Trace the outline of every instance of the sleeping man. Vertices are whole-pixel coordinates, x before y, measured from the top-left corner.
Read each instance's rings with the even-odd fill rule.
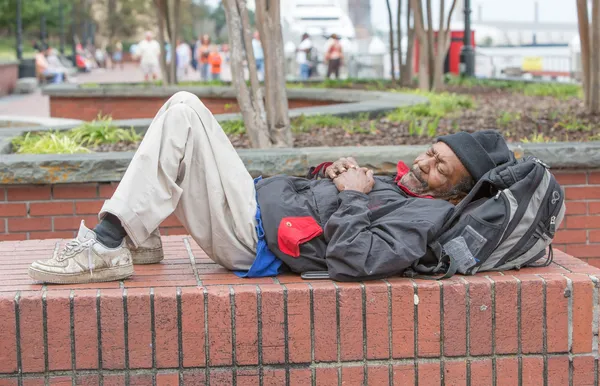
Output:
[[[81,283],[124,279],[134,274],[134,264],[158,263],[164,258],[158,227],[173,212],[194,239],[212,260],[244,277],[272,276],[287,270],[294,272],[327,271],[332,279],[342,281],[368,280],[400,274],[415,262],[430,255],[428,246],[452,212],[454,207],[486,172],[510,160],[510,152],[503,138],[496,131],[463,132],[441,137],[409,166],[398,162],[397,176],[374,176],[371,170],[360,167],[353,158],[345,158],[311,168],[306,178],[279,176],[253,180],[225,134],[212,114],[196,96],[186,92],[177,92],[157,113],[114,195],[106,201],[99,214],[100,222],[92,231],[81,224],[78,235],[48,260],[34,262],[28,271],[34,280],[51,283]]]

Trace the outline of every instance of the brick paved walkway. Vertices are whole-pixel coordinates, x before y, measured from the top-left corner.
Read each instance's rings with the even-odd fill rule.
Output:
[[[42,95],[39,89],[34,93],[26,95],[11,95],[0,99],[0,115],[26,116],[43,117],[50,117],[49,104],[48,97]],[[84,73],[76,75],[76,83],[120,83],[143,82],[143,76],[136,63],[126,63],[123,70],[120,69],[110,70],[97,69],[89,73]],[[191,81],[200,79],[197,72],[192,71],[182,80]],[[223,68],[223,76],[225,80],[230,78],[227,68]]]

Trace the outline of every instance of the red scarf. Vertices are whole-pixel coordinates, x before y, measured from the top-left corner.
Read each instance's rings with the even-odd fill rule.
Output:
[[[395,177],[395,181],[400,189],[408,195],[412,197],[432,199],[435,197],[428,195],[420,195],[415,193],[411,191],[406,187],[400,183],[401,178],[405,175],[410,172],[411,169],[402,161],[399,161],[397,165],[397,176]]]

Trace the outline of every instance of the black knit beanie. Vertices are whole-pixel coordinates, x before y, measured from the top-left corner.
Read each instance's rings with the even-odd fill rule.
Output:
[[[486,173],[492,169],[511,160],[511,153],[505,141],[500,133],[494,130],[485,130],[472,133],[460,132],[453,134],[439,137],[437,141],[447,144],[454,152],[470,174],[477,181]]]

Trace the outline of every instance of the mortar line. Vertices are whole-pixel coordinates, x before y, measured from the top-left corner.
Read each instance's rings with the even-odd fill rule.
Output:
[[[14,301],[15,319],[15,333],[17,361],[17,367],[18,385],[23,386],[22,373],[22,356],[20,340],[20,334],[21,336],[20,329],[20,301],[21,291],[17,291],[15,295]]]
[[[183,240],[192,268],[196,282],[198,286],[202,286],[202,282],[199,276],[195,260],[195,257],[191,248],[188,237],[184,237]]]
[[[419,300],[418,291],[418,287],[415,281],[411,279],[411,281],[413,288],[413,319],[414,327],[413,332],[414,356],[413,360],[414,374],[414,382],[415,386],[419,385],[418,378],[419,371],[418,364],[418,357],[419,353],[418,346],[418,308]]]
[[[441,359],[445,357],[444,348],[444,286],[438,282],[438,286],[440,289],[440,381],[442,385],[446,385],[446,381],[444,378],[444,372],[446,361]]]
[[[469,358],[471,356],[470,347],[470,303],[470,282],[463,278],[461,278],[465,286],[466,300],[466,321],[465,325],[466,347],[466,353]],[[467,386],[471,386],[471,360],[466,361],[467,382]]]
[[[518,371],[518,381],[520,386],[522,383],[522,330],[522,312],[521,308],[522,304],[522,285],[521,281],[517,276],[513,276],[517,283],[517,335]]]
[[[209,332],[208,323],[208,293],[206,287],[203,287],[204,303],[204,318],[205,340],[205,364],[204,368],[205,372],[205,381],[207,385],[210,385],[210,352]]]
[[[96,310],[97,326],[98,348],[98,365],[100,372],[100,386],[103,386],[104,379],[103,378],[103,369],[102,346],[102,330],[101,325],[102,327],[101,320],[101,291],[98,289],[96,293]]]
[[[125,368],[129,370],[129,341],[128,317],[127,298],[127,290],[126,288],[122,290],[123,317],[124,325],[124,344],[125,354],[124,358],[125,362]],[[128,371],[125,376],[125,381],[127,385],[131,382]]]
[[[43,340],[44,360],[44,364],[45,372],[48,373],[49,371],[49,361],[48,354],[49,352],[48,347],[47,316],[47,290],[42,290],[42,311],[43,333]],[[45,384],[47,385],[49,382],[49,376],[45,374]]]
[[[310,324],[311,346],[311,363],[314,363],[315,359],[315,353],[314,346],[315,342],[314,325],[314,290],[310,282],[307,283],[309,290],[309,294],[310,316]],[[313,367],[311,370],[311,382],[312,386],[316,386],[316,372]]]
[[[567,282],[567,288],[565,292],[565,296],[569,295],[567,299],[568,303],[568,348],[569,370],[569,384],[572,385],[573,383],[573,359],[571,355],[573,347],[573,300],[575,295],[572,281],[568,276],[563,275]],[[568,294],[566,293],[568,290]]]
[[[363,382],[368,385],[367,363],[368,353],[368,339],[367,318],[366,295],[366,287],[362,281],[360,284],[361,289],[362,303],[362,313],[363,335],[363,371],[364,373]]]
[[[150,289],[150,311],[151,321],[150,319],[151,327],[151,339],[152,347],[151,351],[152,359],[152,369],[156,369],[156,345],[155,322],[155,304],[154,289],[152,286]]]
[[[388,344],[389,356],[389,360],[393,359],[393,335],[392,331],[393,327],[392,317],[393,313],[392,306],[392,288],[391,284],[387,279],[383,279],[383,282],[386,283],[387,288],[388,312],[388,338],[389,346]],[[393,371],[391,366],[388,366],[388,384],[393,386]]]
[[[233,385],[237,385],[237,369],[236,346],[236,322],[235,313],[236,307],[234,291],[233,286],[229,285],[230,311],[231,314],[230,319],[231,343],[232,345],[232,377]]]
[[[496,284],[494,280],[490,277],[486,275],[486,279],[490,282],[491,286],[491,317],[492,325],[491,329],[492,357],[492,382],[493,386],[496,386],[497,382],[496,377],[497,377],[496,348]]]
[[[289,363],[289,343],[288,338],[289,334],[288,315],[288,291],[285,285],[279,284],[283,287],[284,313],[284,339],[285,359],[285,363]],[[261,369],[259,378],[260,382],[260,386],[264,385],[263,384],[263,372]],[[289,371],[286,371],[286,385],[289,381]]]
[[[77,376],[76,367],[76,357],[75,336],[74,313],[74,290],[72,289],[70,290],[69,301],[70,327],[70,346],[71,350],[72,380],[72,386],[76,386],[76,374]]]
[[[332,282],[334,286],[335,290],[336,315],[336,339],[337,359],[337,363],[341,362],[341,329],[340,310],[339,287],[336,282]],[[341,368],[338,368],[338,386],[342,385],[341,381],[342,373]]]
[[[543,361],[543,368],[544,368],[543,372],[544,386],[548,386],[548,380],[547,376],[548,366],[548,361],[547,338],[547,283],[543,276],[539,276],[542,280],[542,286],[543,290],[542,294],[543,300],[543,347],[542,351]]]
[[[310,362],[287,364],[283,363],[279,364],[272,364],[262,366],[267,370],[304,369],[310,368],[313,369],[336,369],[341,366],[348,367],[359,367],[363,364],[364,360],[352,360],[339,363],[337,361],[327,362]],[[122,374],[128,371],[133,375],[163,372],[176,372],[179,367],[164,367],[166,368],[144,369],[105,369],[101,371],[107,374]],[[489,360],[492,356],[483,356],[467,357],[464,356],[460,357],[450,357],[446,358],[432,357],[427,357],[419,358],[419,363],[423,364],[432,363],[438,363],[442,360],[446,359],[454,361],[466,361]],[[374,359],[365,361],[371,366],[379,366],[414,365],[414,359]],[[72,370],[55,370],[49,372],[49,376],[71,376]],[[239,365],[238,369],[244,370],[259,371],[259,365]],[[91,370],[78,370],[78,375],[95,375],[101,372],[100,370]],[[40,377],[46,375],[43,371],[23,374],[23,378]],[[209,367],[212,370],[232,370],[232,366],[222,365]],[[500,354],[499,357],[505,359],[517,359],[518,354]],[[590,352],[589,353],[573,354],[573,358],[591,358]],[[205,370],[205,366],[193,366],[184,368],[186,371],[197,370]],[[548,354],[549,358],[564,358],[564,353],[553,353]],[[539,353],[523,354],[523,358],[540,358]],[[15,374],[0,374],[0,379],[7,379],[14,378]]]
[[[179,369],[179,373],[180,383],[183,383],[183,355],[184,357],[183,350],[182,313],[182,292],[181,287],[177,287],[176,290],[177,314],[178,343]]]
[[[257,336],[258,342],[257,346],[258,352],[258,362],[259,368],[262,368],[263,363],[262,334],[262,293],[259,285],[256,285],[257,301],[257,319],[258,323],[257,330]],[[261,375],[258,380],[262,381],[262,377]],[[262,369],[259,373],[262,375]]]

